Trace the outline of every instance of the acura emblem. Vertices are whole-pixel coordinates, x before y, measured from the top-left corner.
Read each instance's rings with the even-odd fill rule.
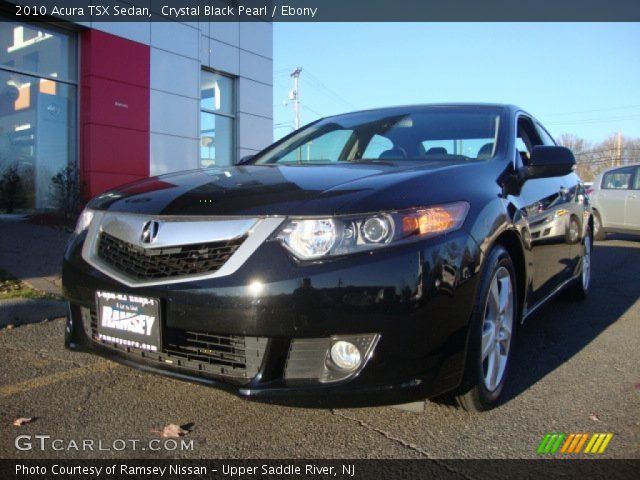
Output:
[[[141,242],[145,244],[150,244],[154,242],[157,236],[160,224],[160,222],[153,220],[155,221],[148,221],[144,224],[140,238]]]

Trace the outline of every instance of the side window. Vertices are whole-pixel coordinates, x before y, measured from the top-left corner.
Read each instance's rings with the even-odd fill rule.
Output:
[[[634,184],[632,188],[634,190],[640,190],[640,167],[636,167],[635,169],[636,171],[635,175],[635,179]]]
[[[278,163],[315,162],[335,162],[340,160],[340,156],[353,134],[352,130],[334,130],[311,140],[290,152],[286,155],[278,160]]]
[[[530,147],[526,145],[523,139],[519,134],[516,139],[516,148],[521,154],[525,152],[528,157],[530,153]]]
[[[537,131],[530,118],[523,116],[518,117],[517,129],[516,148],[524,164],[527,164],[534,146],[542,145],[542,142]]]
[[[537,129],[541,139],[544,145],[551,146],[557,145],[551,136],[541,124],[537,123],[536,122]]]
[[[602,189],[625,190],[629,189],[633,174],[635,168],[629,167],[619,169],[608,172],[604,174],[601,186]]]
[[[387,138],[383,136],[379,135],[374,135],[369,142],[361,158],[368,159],[378,159],[381,154],[386,151],[393,149],[393,143]]]

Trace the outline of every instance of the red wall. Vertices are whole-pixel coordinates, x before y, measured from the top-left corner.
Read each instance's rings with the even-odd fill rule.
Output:
[[[149,89],[150,67],[150,51],[149,46],[94,30],[86,30],[81,37],[81,89],[79,129],[80,133],[80,171],[88,191],[88,196],[92,197],[112,187],[149,176],[149,135],[150,93]]]

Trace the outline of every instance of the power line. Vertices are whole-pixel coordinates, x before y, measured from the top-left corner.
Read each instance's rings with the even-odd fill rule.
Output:
[[[598,112],[619,110],[640,108],[640,105],[630,105],[626,106],[612,107],[607,108],[586,110],[581,111],[567,112],[559,112],[543,115],[540,116],[543,117],[561,116],[588,113],[593,113]]]
[[[640,118],[640,114],[636,114],[632,115],[615,117],[611,117],[588,119],[568,121],[556,122],[551,122],[547,125],[573,125],[592,124],[612,122],[619,121],[623,121],[634,120]]]
[[[326,116],[309,107],[307,105],[301,104],[302,108],[303,108],[320,117],[323,117]]]
[[[305,69],[306,78],[311,80],[312,85],[315,84],[316,88],[324,90],[328,95],[332,97],[336,100],[350,107],[351,108],[356,109],[355,105],[350,102],[330,88],[311,72]]]

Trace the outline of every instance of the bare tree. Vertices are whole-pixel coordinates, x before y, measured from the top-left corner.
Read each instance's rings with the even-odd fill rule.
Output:
[[[612,134],[603,141],[599,143],[593,144],[573,134],[564,133],[557,138],[558,144],[565,146],[571,149],[576,157],[577,167],[577,171],[583,180],[587,181],[591,181],[605,168],[640,162],[640,138],[632,138],[617,134]]]

